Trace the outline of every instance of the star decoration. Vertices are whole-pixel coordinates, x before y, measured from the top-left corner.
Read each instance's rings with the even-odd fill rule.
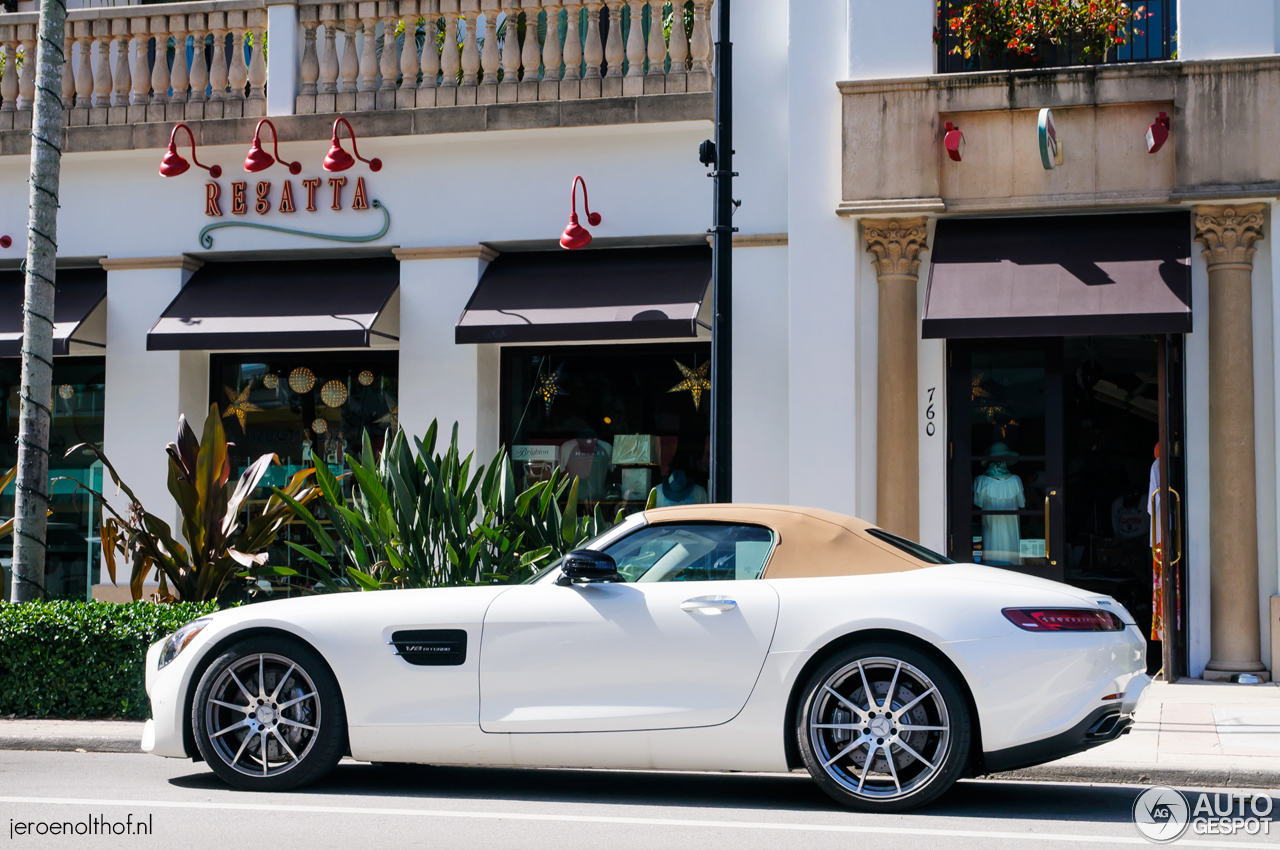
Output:
[[[972,378],[972,389],[971,400],[977,400],[978,398],[991,397],[991,393],[982,387],[981,384],[986,372],[980,372]]]
[[[231,403],[222,415],[224,419],[234,415],[238,420],[243,432],[246,425],[246,415],[250,412],[261,411],[260,407],[248,400],[253,384],[249,384],[238,394],[229,387],[223,387],[231,401]]]
[[[670,389],[669,392],[689,391],[693,398],[696,409],[700,409],[701,394],[705,391],[710,392],[711,386],[709,375],[711,364],[709,360],[701,366],[695,369],[691,369],[680,362],[674,361],[684,377],[680,383]]]
[[[399,429],[398,416],[398,404],[395,398],[388,397],[390,408],[388,412],[382,416],[376,419],[376,423],[385,425],[390,430]]]
[[[552,406],[556,397],[566,395],[565,391],[560,388],[559,381],[562,376],[563,362],[555,371],[546,376],[538,376],[538,384],[534,393],[544,401],[545,415],[550,416]]]

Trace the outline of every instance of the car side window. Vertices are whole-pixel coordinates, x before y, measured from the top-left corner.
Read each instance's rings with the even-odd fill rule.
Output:
[[[620,575],[628,582],[738,580],[759,579],[773,545],[774,536],[771,530],[761,526],[726,523],[665,523],[647,526],[604,550],[615,559]]]

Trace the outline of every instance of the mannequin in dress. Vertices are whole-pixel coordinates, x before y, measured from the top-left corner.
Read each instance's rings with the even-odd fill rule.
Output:
[[[992,458],[983,474],[975,479],[973,489],[974,505],[987,511],[1023,509],[1026,503],[1023,483],[1019,476],[1010,472],[1006,466],[1018,457],[1005,443],[997,442],[992,445],[989,453]],[[984,515],[982,519],[983,541],[983,563],[991,565],[1021,565],[1020,542],[1020,518],[1016,515]]]

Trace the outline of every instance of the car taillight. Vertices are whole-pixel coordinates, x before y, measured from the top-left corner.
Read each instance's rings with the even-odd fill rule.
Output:
[[[1023,630],[1043,632],[1059,632],[1122,631],[1125,627],[1124,622],[1112,612],[1094,609],[1024,608],[1006,608],[1002,612],[1006,618]]]

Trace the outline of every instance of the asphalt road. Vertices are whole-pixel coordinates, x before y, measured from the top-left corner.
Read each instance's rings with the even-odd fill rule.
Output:
[[[296,793],[261,795],[232,791],[202,765],[141,755],[0,751],[0,845],[16,847],[60,847],[305,848],[415,847],[550,850],[649,848],[894,848],[1106,848],[1147,845],[1129,819],[1137,787],[965,781],[927,809],[903,815],[873,816],[842,811],[803,775],[697,774],[378,766],[346,761],[322,784]],[[110,823],[148,821],[152,834],[80,836],[22,835],[19,824],[86,822],[95,816]],[[1175,846],[1280,847],[1279,825],[1270,837],[1184,837]]]

